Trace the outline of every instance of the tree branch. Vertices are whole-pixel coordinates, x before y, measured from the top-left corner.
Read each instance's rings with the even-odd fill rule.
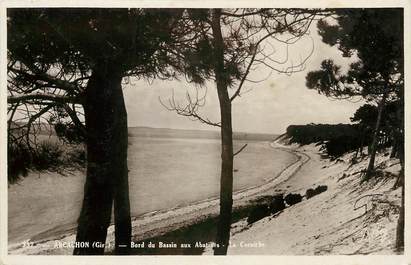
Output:
[[[48,101],[59,103],[61,104],[65,103],[84,104],[83,100],[79,97],[71,97],[59,95],[44,93],[37,93],[35,94],[31,94],[15,96],[8,96],[7,101],[9,104],[13,104],[21,102],[26,102],[31,100]]]
[[[258,11],[250,12],[244,12],[240,14],[226,12],[224,11],[221,12],[221,15],[229,17],[242,18],[249,16],[251,16],[263,13],[264,11],[264,9],[259,9]]]
[[[73,122],[79,129],[83,135],[84,136],[88,135],[87,134],[86,128],[84,124],[81,122],[76,113],[75,110],[71,109],[68,104],[62,104],[63,108],[65,109],[67,113],[70,117]]]
[[[168,106],[163,102],[159,96],[160,104],[168,110],[171,111],[175,111],[179,115],[191,118],[199,121],[206,124],[217,127],[221,127],[221,123],[212,122],[207,118],[201,116],[198,112],[199,108],[205,105],[205,98],[207,93],[205,93],[203,97],[199,98],[198,89],[196,89],[196,95],[194,99],[190,95],[189,93],[186,93],[186,97],[187,103],[184,107],[179,105],[175,100],[174,94],[174,90],[173,90],[171,99],[168,100]]]
[[[244,144],[238,151],[233,154],[233,158],[234,157],[244,150],[247,146],[249,144]]]
[[[23,75],[27,78],[31,79],[32,80],[39,80],[50,83],[51,84],[63,90],[68,91],[73,93],[78,92],[76,93],[81,92],[81,90],[75,83],[74,85],[75,82],[84,80],[89,78],[88,76],[79,78],[75,80],[72,82],[64,81],[66,80],[57,79],[48,74],[35,69],[30,68],[30,69],[34,74],[27,73],[26,71],[12,67],[8,67],[8,71],[21,75]]]

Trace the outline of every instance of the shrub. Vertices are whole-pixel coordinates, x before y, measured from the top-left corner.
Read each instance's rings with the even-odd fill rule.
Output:
[[[320,185],[318,186],[314,189],[310,188],[306,191],[306,195],[305,195],[307,199],[308,199],[317,195],[321,193],[326,191],[329,188],[325,185]]]
[[[67,143],[73,144],[77,144],[84,143],[85,141],[85,137],[79,128],[73,124],[67,124],[59,122],[54,125],[54,129],[55,131],[57,136],[62,140]]]
[[[54,169],[61,165],[63,161],[62,160],[63,151],[60,145],[54,142],[48,141],[40,142],[33,154],[33,158],[32,161],[34,169],[39,170]]]
[[[86,152],[84,147],[83,146],[79,146],[77,147],[72,149],[68,151],[67,150],[66,159],[66,163],[73,165],[85,166],[86,164]]]
[[[286,203],[290,206],[300,202],[302,201],[302,196],[299,194],[293,193],[289,193],[291,194],[286,195],[284,199]]]
[[[27,176],[29,170],[43,171],[44,170],[52,171],[62,173],[66,169],[78,169],[83,168],[86,164],[86,152],[83,145],[70,145],[65,144],[64,147],[57,141],[40,141],[37,145],[30,148],[23,142],[20,143],[8,142],[8,183],[13,184],[17,182],[22,177]]]
[[[14,183],[19,180],[21,176],[27,176],[28,170],[31,165],[31,154],[29,150],[25,145],[21,144],[10,144],[9,142],[8,147],[8,183]]]
[[[320,185],[315,189],[318,193],[318,194],[326,191],[328,188],[326,185]]]
[[[307,190],[305,196],[307,199],[308,199],[316,195],[315,192],[315,190],[311,188],[310,188],[308,189]]]
[[[270,210],[267,204],[260,204],[260,205],[256,205],[256,206],[252,208],[248,215],[247,221],[249,225],[250,224],[253,223],[269,215],[270,215]]]
[[[280,195],[275,195],[272,200],[269,206],[270,211],[273,215],[274,214],[285,209],[286,207],[283,197],[283,194],[278,194]]]

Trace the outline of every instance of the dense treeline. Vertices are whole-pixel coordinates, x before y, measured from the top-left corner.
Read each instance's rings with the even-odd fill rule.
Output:
[[[322,144],[325,151],[331,158],[336,158],[350,151],[356,151],[354,158],[364,154],[364,148],[368,148],[368,154],[371,144],[378,110],[375,105],[365,104],[358,109],[351,118],[352,124],[318,124],[296,125],[290,125],[287,129],[287,135],[291,143],[298,143],[304,145],[314,143],[318,143]],[[403,136],[401,137],[402,128],[403,102],[399,100],[387,104],[381,118],[381,123],[378,135],[377,150],[384,148],[392,148],[391,157],[398,157],[404,146]]]
[[[344,124],[309,124],[305,125],[292,125],[287,128],[287,135],[290,139],[290,143],[298,143],[304,145],[314,143],[318,143],[323,144],[323,147],[328,155],[333,158],[340,156],[345,153],[359,148],[365,144],[369,143],[369,138],[368,136],[364,142],[361,141],[359,126],[358,125]]]
[[[353,125],[347,124],[316,124],[313,123],[305,125],[290,125],[287,129],[287,134],[290,138],[291,143],[297,143],[305,145],[306,144],[322,142],[344,136],[356,136],[358,132]]]

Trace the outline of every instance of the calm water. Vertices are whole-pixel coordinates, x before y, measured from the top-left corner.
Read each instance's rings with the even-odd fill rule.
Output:
[[[132,214],[136,215],[162,209],[168,209],[219,195],[220,165],[220,139],[192,138],[186,134],[180,139],[180,133],[163,135],[148,136],[141,133],[136,133],[129,138],[129,156],[128,163],[129,167],[130,191],[132,210]],[[268,141],[253,141],[235,140],[235,146],[234,150],[238,150],[245,142],[249,145],[234,159],[234,191],[261,184],[274,177],[290,163],[295,161],[295,157],[289,153],[271,148]]]
[[[218,138],[218,133],[188,131],[158,130],[146,129],[131,130],[129,140],[129,154],[128,158],[130,187],[130,199],[132,216],[137,216],[149,212],[169,209],[212,197],[216,197],[219,193],[220,163],[220,142]],[[47,172],[32,173],[18,184],[10,186],[8,190],[8,204],[9,242],[18,242],[29,238],[40,239],[46,237],[60,234],[67,230],[75,229],[83,197],[84,174],[78,173],[74,175],[62,176]],[[294,156],[286,152],[271,148],[268,141],[253,141],[249,138],[264,140],[272,136],[239,135],[235,138],[249,139],[247,141],[235,140],[235,151],[245,143],[249,143],[247,148],[236,157],[234,163],[234,189],[237,190],[262,184],[269,179],[274,177],[289,164],[295,160]]]

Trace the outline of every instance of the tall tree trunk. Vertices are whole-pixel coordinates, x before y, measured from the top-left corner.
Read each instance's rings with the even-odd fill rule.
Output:
[[[360,157],[364,156],[363,155],[364,146],[366,135],[367,137],[367,135],[366,131],[367,132],[366,128],[362,128],[361,135],[361,141],[359,151]]]
[[[399,146],[399,142],[397,138],[398,137],[401,135],[395,131],[395,128],[394,131],[391,135],[392,135],[392,148],[390,156],[390,158],[398,157],[398,148],[401,148],[401,146]]]
[[[360,151],[361,150],[362,150],[363,141],[364,135],[363,137],[364,133],[364,128],[363,130],[362,126],[361,124],[359,130],[360,140],[360,144],[358,148],[357,148],[353,158],[353,159],[351,160],[356,161],[357,158]]]
[[[361,130],[361,137],[359,151],[360,156],[362,157],[363,153],[364,144],[366,135],[366,129],[362,127]]]
[[[130,205],[129,194],[128,171],[127,161],[128,139],[128,135],[127,114],[122,91],[120,86],[119,94],[120,93],[121,100],[118,101],[120,114],[116,121],[119,123],[118,138],[117,146],[119,149],[117,160],[115,163],[118,167],[118,171],[116,177],[116,183],[114,193],[114,207],[115,229],[115,253],[119,255],[130,254],[131,234],[131,224]]]
[[[403,89],[400,92],[400,99],[402,103],[399,112],[398,110],[399,126],[398,131],[395,135],[397,148],[397,153],[400,161],[401,167],[400,174],[396,183],[395,188],[401,185],[401,202],[399,218],[397,223],[396,236],[396,249],[398,253],[404,253],[404,244],[405,208],[405,171],[404,167],[405,163],[405,142],[404,135],[405,137],[404,122],[404,98]]]
[[[114,212],[115,234],[115,245],[116,243],[115,253],[119,255],[130,254],[131,234],[131,225],[130,204],[128,180],[127,152],[128,146],[128,137],[127,114],[126,108],[123,97],[123,92],[120,88],[121,99],[118,103],[120,104],[120,111],[121,115],[118,119],[120,129],[118,137],[119,141],[117,142],[119,150],[117,159],[119,160],[115,162],[118,166],[118,171],[116,177],[116,183],[114,191]]]
[[[386,91],[383,95],[381,100],[378,105],[378,112],[377,119],[374,132],[370,150],[370,158],[368,166],[366,173],[364,177],[364,180],[368,180],[374,173],[374,169],[375,159],[377,149],[378,141],[378,135],[380,128],[382,114],[386,101],[388,94]]]
[[[131,226],[130,219],[128,192],[127,147],[127,116],[121,86],[122,75],[116,68],[112,67],[113,63],[104,61],[94,68],[86,90],[85,118],[87,133],[87,175],[84,190],[84,199],[78,223],[76,242],[88,244],[88,247],[75,247],[73,255],[99,255],[104,254],[104,246],[107,234],[107,229],[110,224],[113,202],[115,206],[116,238],[116,246],[120,243],[126,245],[125,250],[129,248]]]
[[[213,45],[214,47],[214,69],[216,80],[217,91],[220,105],[221,125],[221,157],[222,161],[221,166],[220,191],[220,215],[217,229],[216,242],[217,246],[214,250],[214,255],[226,255],[229,243],[231,222],[232,208],[233,198],[232,200],[233,184],[233,148],[232,131],[231,108],[231,103],[227,88],[227,77],[225,72],[224,59],[224,46],[220,23],[221,9],[214,9],[212,17]]]
[[[397,222],[396,237],[396,249],[398,253],[400,253],[404,251],[404,227],[405,223],[404,219],[405,211],[405,190],[404,175],[405,177],[403,162],[402,162],[400,174],[399,179],[400,177],[401,193],[401,204],[400,209],[399,218]]]

